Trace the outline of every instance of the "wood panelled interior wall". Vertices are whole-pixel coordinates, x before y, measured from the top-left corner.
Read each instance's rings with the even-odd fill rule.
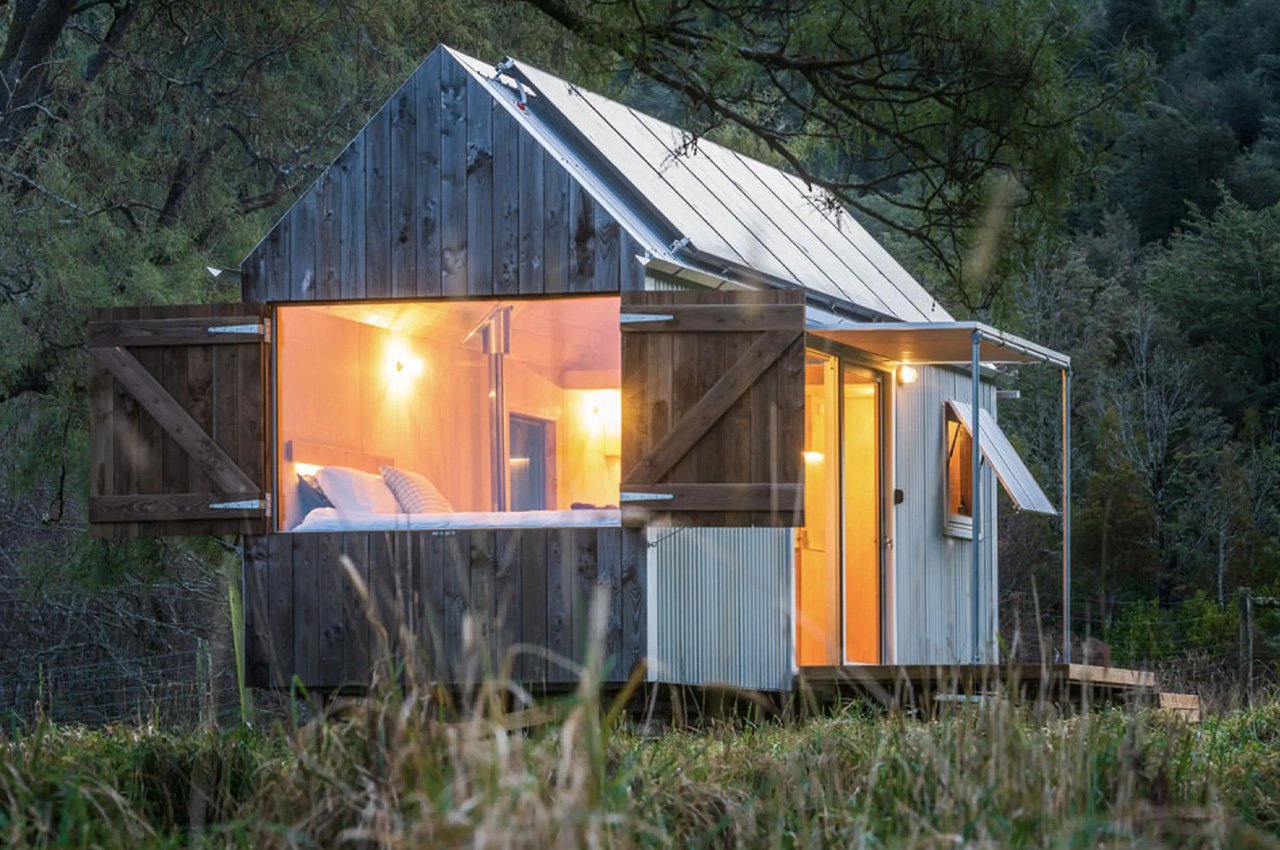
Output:
[[[644,289],[643,248],[477,79],[473,78],[443,49],[436,49],[242,262],[242,298],[250,302],[357,302],[367,299],[409,299],[634,291]],[[400,581],[402,603],[420,635],[438,632],[447,657],[459,659],[463,616],[497,628],[499,607],[519,613],[518,636],[571,656],[585,637],[585,601],[600,583],[610,589],[621,629],[610,623],[607,648],[614,677],[624,678],[646,652],[644,543],[629,529],[449,533],[418,532],[273,535],[249,538],[246,544],[246,652],[254,684],[287,685],[294,673],[311,688],[367,679],[369,629],[336,555],[346,552],[382,593]],[[556,406],[545,393],[530,400],[519,395],[531,385],[514,365],[508,376],[513,408],[547,419]],[[538,682],[562,675],[534,656],[526,656],[519,677]],[[597,473],[560,463],[557,477],[589,479]],[[494,634],[505,641],[518,620],[505,616]],[[567,381],[574,391],[600,389],[599,384]],[[612,500],[589,490],[586,502],[616,501],[616,484]]]
[[[277,311],[280,356],[277,385],[277,431],[282,450],[286,443],[302,446],[317,444],[393,461],[396,466],[427,475],[458,510],[486,510],[490,509],[489,448],[490,419],[486,400],[487,365],[483,353],[457,345],[447,345],[341,317],[330,311],[296,306]],[[302,519],[297,507],[294,463],[324,465],[324,456],[308,456],[304,449],[280,460],[282,512],[288,529]],[[455,328],[440,328],[443,339]],[[465,328],[452,335],[457,342]]]

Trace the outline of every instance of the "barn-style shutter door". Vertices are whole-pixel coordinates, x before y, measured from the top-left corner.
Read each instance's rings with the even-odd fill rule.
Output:
[[[260,306],[252,304],[207,305],[101,309],[94,311],[89,324],[92,477],[89,504],[90,522],[95,535],[118,537],[172,535],[264,533],[267,525],[266,448],[264,427],[267,324]]]
[[[623,292],[621,305],[623,422],[621,499],[624,525],[656,523],[697,526],[798,526],[803,524],[804,304],[802,293],[787,291]]]

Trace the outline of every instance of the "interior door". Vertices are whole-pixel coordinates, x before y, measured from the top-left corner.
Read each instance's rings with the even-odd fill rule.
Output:
[[[840,452],[838,359],[809,349],[805,357],[805,423],[803,440],[805,521],[796,534],[797,644],[798,663],[802,665],[838,665],[841,661],[840,526]]]
[[[842,445],[844,553],[844,662],[878,664],[881,659],[881,509],[883,492],[881,462],[882,385],[878,373],[843,363],[841,384],[842,400]]]

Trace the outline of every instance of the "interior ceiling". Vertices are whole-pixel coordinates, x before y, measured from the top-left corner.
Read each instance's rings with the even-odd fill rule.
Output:
[[[511,306],[511,359],[560,375],[566,371],[620,370],[619,298],[613,297],[577,298],[500,301],[496,300],[411,302],[356,302],[290,308],[319,311],[336,317],[388,330],[395,334],[423,339],[440,345],[463,346],[466,335],[497,305]],[[465,344],[478,349],[480,345],[478,335]]]

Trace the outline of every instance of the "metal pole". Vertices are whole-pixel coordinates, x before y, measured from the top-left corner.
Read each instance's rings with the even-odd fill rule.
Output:
[[[980,498],[981,484],[980,421],[981,413],[980,357],[981,333],[976,330],[972,332],[971,347],[972,408],[973,412],[972,447],[972,475],[971,482],[972,504],[971,508],[972,520],[972,604],[971,608],[972,622],[972,661],[976,664],[981,662],[980,606],[981,546],[981,525]]]
[[[1072,654],[1071,627],[1071,462],[1072,456],[1070,422],[1071,384],[1071,371],[1069,367],[1061,371],[1062,383],[1062,536],[1062,594],[1063,616],[1063,662],[1070,665]]]

